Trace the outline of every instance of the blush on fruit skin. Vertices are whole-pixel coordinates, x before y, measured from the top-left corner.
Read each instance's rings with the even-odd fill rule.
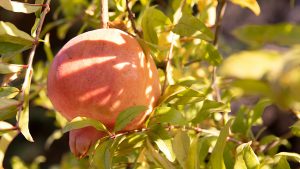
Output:
[[[70,40],[58,53],[54,59],[48,74],[48,96],[56,110],[57,110],[70,121],[77,116],[82,116],[99,120],[110,129],[112,129],[119,113],[127,108],[132,106],[143,105],[150,109],[146,112],[142,113],[125,128],[127,130],[135,129],[141,126],[145,118],[155,105],[161,93],[157,69],[151,57],[145,56],[142,49],[136,39],[121,30],[115,29],[99,29],[84,33]],[[84,128],[70,133],[70,145],[72,152],[76,152],[77,154],[84,153],[82,150],[78,153],[75,144],[77,143],[84,144],[79,147],[87,147],[104,134],[99,133],[94,129]],[[90,140],[85,137],[93,136]]]

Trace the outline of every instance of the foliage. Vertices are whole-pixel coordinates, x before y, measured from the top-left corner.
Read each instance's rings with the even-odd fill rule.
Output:
[[[117,120],[114,131],[108,131],[101,122],[83,117],[77,117],[69,123],[55,111],[46,95],[47,72],[53,57],[49,38],[51,29],[57,29],[57,35],[51,34],[63,40],[74,25],[80,23],[81,27],[77,30],[78,34],[93,29],[100,28],[100,0],[60,0],[58,7],[53,9],[54,21],[42,25],[49,1],[35,0],[35,4],[5,0],[0,0],[0,7],[12,12],[35,13],[36,18],[31,33],[24,32],[9,22],[0,21],[0,71],[1,75],[0,102],[0,162],[2,162],[7,148],[17,134],[22,133],[27,140],[33,141],[28,128],[30,108],[38,106],[52,113],[57,127],[46,143],[47,147],[54,141],[61,138],[64,132],[83,127],[91,126],[108,134],[91,147],[88,157],[79,160],[66,153],[60,163],[55,166],[63,169],[74,168],[161,168],[170,169],[174,168],[193,169],[205,168],[220,169],[230,168],[239,169],[270,168],[289,169],[291,162],[300,163],[300,155],[294,152],[280,152],[280,146],[289,147],[288,138],[267,134],[262,135],[263,130],[254,133],[253,127],[259,126],[263,129],[262,116],[266,107],[274,104],[284,110],[291,110],[297,119],[289,132],[289,136],[300,137],[300,100],[299,93],[300,89],[299,58],[300,51],[299,38],[299,26],[288,23],[269,25],[247,25],[233,31],[233,35],[252,49],[233,53],[223,59],[220,49],[225,46],[221,44],[217,47],[218,27],[221,23],[222,12],[217,11],[227,3],[232,3],[249,9],[259,16],[260,10],[257,0],[176,0],[168,1],[166,7],[149,0],[113,0],[109,1],[110,17],[110,26],[125,30],[137,38],[145,50],[150,52],[160,70],[161,82],[164,91],[157,106],[145,122],[145,128],[123,132],[122,128],[146,108],[142,106],[132,107],[121,112]],[[41,42],[47,59],[33,64],[30,60],[25,64],[15,58],[24,57],[26,50],[31,49],[29,58],[33,58],[37,42]],[[11,159],[12,168],[36,169],[46,159],[40,155],[29,166],[18,157]],[[244,99],[246,96],[254,96],[257,100],[252,104],[241,104],[235,112],[230,109],[233,101]],[[272,50],[263,48],[268,44],[285,46],[285,51]],[[126,3],[136,15],[133,21],[129,16]],[[214,11],[219,15],[215,17],[208,11]],[[143,36],[139,37],[137,32],[142,32]],[[137,25],[137,30],[133,29],[133,24]]]

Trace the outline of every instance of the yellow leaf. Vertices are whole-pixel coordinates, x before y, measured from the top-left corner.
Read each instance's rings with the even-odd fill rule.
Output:
[[[244,8],[245,7],[250,9],[255,15],[259,15],[260,13],[260,9],[259,5],[256,0],[231,0],[231,2],[240,6]]]

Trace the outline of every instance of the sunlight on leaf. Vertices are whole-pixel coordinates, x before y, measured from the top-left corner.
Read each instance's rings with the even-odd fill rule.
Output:
[[[260,7],[256,0],[231,0],[232,3],[239,5],[242,7],[246,7],[250,9],[255,15],[259,15],[260,13]]]
[[[232,124],[234,119],[232,119],[228,121],[221,131],[216,143],[216,144],[212,152],[210,160],[210,164],[212,168],[213,169],[225,169],[224,158],[223,159],[223,154],[225,147],[225,146],[227,142],[227,137],[229,136],[230,128]]]
[[[15,73],[19,72],[26,67],[24,65],[10,64],[0,62],[0,74],[4,74]]]
[[[9,145],[18,134],[19,132],[16,130],[11,130],[13,131],[9,131],[3,134],[2,135],[0,139],[0,168],[3,168],[3,162],[5,153]],[[3,129],[10,128],[14,127],[12,125],[6,122],[2,121],[0,121],[0,128],[1,130]]]
[[[192,35],[197,38],[203,39],[208,41],[212,41],[213,39],[213,33],[209,30],[211,29],[207,28],[205,24],[203,23],[198,19],[192,15],[187,14],[183,13],[178,23],[177,23],[172,31],[177,34],[183,36],[192,36]]]
[[[162,31],[160,30],[165,29],[164,27],[168,26],[166,25],[171,25],[171,21],[170,20],[164,13],[157,9],[153,7],[149,7],[144,13],[142,19],[141,24],[143,31],[144,39],[149,42],[155,44],[159,43],[158,42],[157,31]]]
[[[170,161],[169,161],[164,157],[159,154],[154,148],[149,141],[148,139],[146,143],[146,145],[148,157],[151,156],[162,168],[167,169],[175,169],[175,168]]]
[[[7,10],[15,12],[28,13],[26,14],[31,13],[33,13],[39,10],[40,8],[41,10],[41,6],[35,6],[31,4],[14,1],[8,0],[1,0],[0,2],[0,6]]]
[[[113,140],[111,139],[107,139],[109,140],[106,140],[102,143],[99,144],[96,149],[94,154],[93,159],[95,162],[93,163],[97,168],[98,169],[111,169],[112,167],[112,162],[113,152],[111,152],[110,148],[112,144]]]
[[[119,131],[123,129],[128,124],[136,117],[141,113],[146,111],[148,108],[145,106],[134,106],[126,109],[119,113],[119,114],[116,120],[114,131]]]
[[[154,117],[151,117],[149,124],[152,125],[159,123],[167,123],[175,125],[183,125],[187,123],[186,119],[184,117],[181,113],[181,112],[171,107],[157,107],[153,116]]]
[[[236,161],[234,167],[234,169],[255,169],[259,166],[260,162],[259,162],[258,158],[252,149],[250,145],[251,145],[251,142],[247,143],[245,143],[238,146],[236,150],[237,154]]]
[[[84,117],[75,117],[71,122],[67,123],[65,127],[63,129],[63,133],[69,132],[69,131],[86,127],[90,126],[95,128],[96,129],[100,131],[107,131],[107,130],[104,124],[97,120]]]
[[[7,86],[3,86],[5,87],[0,87],[0,98],[6,98],[10,99],[15,97],[15,96],[19,94],[20,90],[18,88]]]
[[[172,143],[173,150],[179,163],[183,168],[185,167],[185,163],[187,159],[189,154],[190,144],[190,139],[186,131],[181,131],[179,130],[175,135],[173,141],[173,145]]]
[[[290,160],[296,161],[296,162],[300,163],[300,154],[291,152],[281,152],[275,155],[276,156],[281,156],[285,157]]]

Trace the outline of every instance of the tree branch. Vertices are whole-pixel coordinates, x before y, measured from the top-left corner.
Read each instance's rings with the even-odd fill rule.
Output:
[[[226,0],[219,0],[218,3],[216,13],[215,34],[214,32],[215,36],[213,42],[213,44],[216,48],[218,43],[219,33],[220,29],[222,20],[225,10],[226,4]],[[217,68],[218,67],[214,66],[212,72],[212,82],[211,86],[214,92],[214,99],[217,101],[221,101],[221,97],[220,90],[217,84]]]
[[[133,29],[136,34],[141,38],[142,38],[142,35],[140,31],[138,30],[137,30],[134,19],[135,19],[134,15],[129,6],[129,0],[126,0],[126,8],[128,13],[128,17],[131,23]]]
[[[41,12],[40,20],[37,27],[36,31],[36,35],[34,39],[33,46],[30,52],[27,65],[27,68],[24,81],[22,87],[22,88],[20,95],[20,99],[18,99],[22,102],[24,102],[25,94],[27,88],[31,88],[30,87],[32,76],[33,71],[32,66],[33,61],[37,46],[38,46],[39,42],[39,38],[45,18],[46,14],[50,11],[50,1],[52,0],[47,0],[45,4],[43,5],[44,7],[44,9],[42,13]],[[25,104],[21,104],[18,109],[18,119],[19,119],[21,114],[24,107],[22,106]],[[17,125],[17,129],[19,125],[19,123],[18,122]]]
[[[99,13],[101,13],[101,17],[100,26],[102,28],[106,28],[104,29],[108,28],[109,17],[108,12],[108,0],[101,0],[100,7],[101,12]]]

